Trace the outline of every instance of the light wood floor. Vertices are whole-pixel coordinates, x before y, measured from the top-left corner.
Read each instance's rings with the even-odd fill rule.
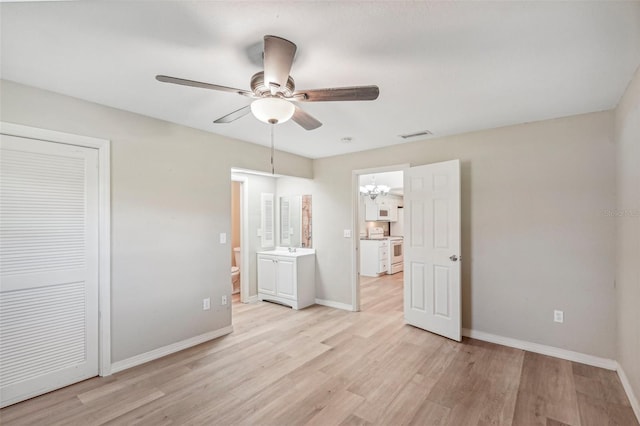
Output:
[[[402,315],[402,274],[366,280],[362,286],[362,312],[354,313],[318,306],[299,311],[273,304],[233,305],[235,330],[232,334],[147,364],[104,378],[95,378],[4,409],[0,413],[2,425],[27,424],[122,424],[163,425],[167,424],[354,425],[540,425],[638,425],[616,374],[609,371],[470,339],[461,344],[403,324]]]

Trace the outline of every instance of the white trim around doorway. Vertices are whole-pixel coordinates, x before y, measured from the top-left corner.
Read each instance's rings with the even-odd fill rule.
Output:
[[[250,303],[258,299],[256,295],[253,299],[249,297],[249,268],[248,264],[249,254],[248,231],[249,227],[248,220],[249,193],[248,188],[248,179],[246,176],[242,176],[232,173],[230,181],[241,182],[240,211],[241,216],[240,227],[240,246],[241,250],[240,289],[241,287],[240,295],[242,303]]]
[[[367,174],[380,173],[398,171],[402,171],[410,166],[410,164],[397,164],[399,165],[384,166],[372,168],[353,170],[352,173],[352,226],[353,232],[351,256],[351,277],[352,311],[360,311],[360,295],[359,276],[360,264],[359,253],[360,249],[359,222],[359,176]]]
[[[6,122],[0,122],[0,134],[11,136],[27,138],[97,149],[98,153],[99,197],[99,257],[98,264],[99,274],[98,279],[99,303],[98,307],[99,323],[98,329],[99,337],[99,376],[107,376],[111,374],[111,324],[110,315],[111,311],[110,300],[111,289],[110,272],[111,267],[110,236],[110,141],[108,140],[44,129]]]

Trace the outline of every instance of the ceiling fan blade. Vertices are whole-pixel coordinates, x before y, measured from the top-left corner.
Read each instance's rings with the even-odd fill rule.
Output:
[[[279,87],[285,88],[287,83],[297,48],[295,44],[285,39],[267,34],[264,38],[264,80],[267,87],[271,87],[275,86],[275,93]]]
[[[213,90],[235,93],[245,96],[250,97],[255,97],[253,93],[249,91],[223,86],[179,78],[163,75],[157,75],[156,79],[161,82],[169,83],[187,86],[202,88]]]
[[[299,107],[300,106],[295,105],[295,110],[293,115],[291,119],[306,130],[313,130],[321,126],[323,124],[309,114]]]
[[[296,101],[309,102],[340,101],[365,101],[378,99],[379,94],[379,90],[378,86],[373,85],[369,86],[362,86],[335,88],[318,89],[295,92],[292,96]]]
[[[246,115],[251,111],[250,109],[250,105],[241,108],[222,117],[221,117],[214,121],[214,123],[218,124],[225,123],[229,123],[234,121]]]

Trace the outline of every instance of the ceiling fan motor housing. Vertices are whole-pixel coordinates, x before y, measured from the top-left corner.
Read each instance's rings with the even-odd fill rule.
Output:
[[[264,77],[264,72],[261,71],[253,75],[251,79],[251,88],[255,95],[260,97],[267,96],[271,96],[271,88],[265,84]],[[285,87],[279,87],[276,91],[286,98],[290,98],[295,90],[295,84],[293,79],[289,76]]]

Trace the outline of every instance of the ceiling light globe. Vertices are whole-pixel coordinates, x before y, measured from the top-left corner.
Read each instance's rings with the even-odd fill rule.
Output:
[[[271,123],[273,124],[286,122],[288,120],[292,117],[295,111],[295,107],[290,101],[275,97],[260,98],[252,102],[250,107],[253,114],[257,119],[266,123]]]

